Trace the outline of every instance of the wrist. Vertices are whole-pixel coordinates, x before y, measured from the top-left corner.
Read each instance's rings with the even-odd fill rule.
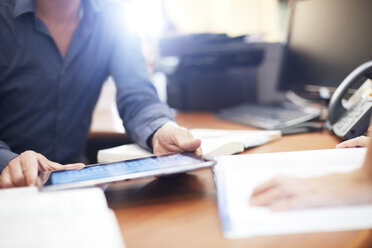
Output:
[[[152,136],[151,141],[151,147],[154,148],[154,144],[155,145],[158,138],[159,134],[164,128],[168,128],[173,126],[174,127],[179,125],[173,121],[170,121],[164,124],[155,131]]]

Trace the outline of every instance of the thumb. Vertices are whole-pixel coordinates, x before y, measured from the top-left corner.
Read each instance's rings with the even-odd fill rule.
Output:
[[[184,151],[188,151],[193,152],[199,149],[201,145],[201,140],[199,139],[194,139],[186,142],[184,142],[179,145],[180,149]]]

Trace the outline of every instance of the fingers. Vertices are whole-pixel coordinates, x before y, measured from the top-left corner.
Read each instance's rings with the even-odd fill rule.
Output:
[[[298,179],[290,177],[284,176],[278,176],[268,181],[263,183],[255,188],[253,192],[249,201],[251,205],[256,206],[271,206],[279,202],[284,201],[290,197],[293,197],[294,194],[299,191],[299,188]],[[298,185],[298,187],[295,186]]]
[[[265,206],[270,205],[279,200],[285,197],[286,197],[290,196],[290,192],[287,191],[283,188],[279,186],[275,186],[270,189],[255,196],[250,199],[250,203],[255,206]]]
[[[283,176],[279,176],[264,183],[255,188],[250,199],[250,204],[254,206],[267,206],[273,211],[281,211],[313,207],[322,206],[328,201],[324,196],[323,192],[330,186],[328,185],[324,185],[325,180],[321,177],[317,178],[299,178]],[[330,197],[334,196],[330,193]]]
[[[13,185],[16,186],[20,186],[27,185],[27,182],[23,172],[21,166],[14,166],[14,163],[13,166],[10,166],[8,167],[9,171],[9,175],[11,179]]]
[[[180,150],[185,151],[193,152],[198,150],[200,148],[201,144],[201,140],[199,139],[194,139],[190,141],[179,141],[179,146]]]
[[[202,152],[202,148],[200,147],[195,150],[195,154],[199,155],[200,157],[203,153]]]
[[[159,154],[173,152],[179,152],[183,151],[194,152],[201,154],[201,139],[195,139],[190,131],[185,128],[183,128],[174,123],[165,123],[162,127],[158,129],[154,135],[152,142],[153,146],[154,154]]]
[[[278,179],[276,178],[274,178],[270,180],[263,183],[258,186],[253,190],[252,197],[253,197],[260,194],[265,191],[266,191],[275,186],[278,184]]]
[[[36,156],[36,152],[28,151],[21,154],[17,157],[10,161],[3,171],[1,175],[1,188],[8,188],[18,186],[28,186],[35,185],[38,174],[38,162]]]
[[[9,188],[19,186],[26,186],[37,185],[38,173],[41,172],[57,170],[63,170],[80,169],[84,167],[85,165],[81,163],[71,164],[64,166],[58,163],[53,162],[49,160],[42,155],[31,151],[27,151],[10,161],[3,171],[0,177],[0,188]]]
[[[3,171],[1,175],[1,187],[3,188],[7,188],[14,187],[14,186],[11,179],[9,169],[7,166]]]
[[[38,154],[40,165],[42,168],[42,172],[49,171],[68,170],[76,170],[81,169],[85,167],[85,164],[81,163],[76,163],[63,165],[56,162],[51,161],[44,157],[43,155],[39,154]]]
[[[76,170],[83,169],[85,166],[85,164],[81,163],[76,163],[72,164],[67,164],[63,166],[62,167],[60,170]]]
[[[19,157],[19,163],[13,166],[20,166],[24,175],[26,182],[27,187],[28,186],[36,185],[39,167],[39,161],[38,163],[37,153],[33,152],[27,152],[29,151],[22,153]],[[21,185],[21,186],[25,186],[25,185]]]
[[[273,211],[284,211],[298,209],[303,208],[305,205],[304,199],[298,196],[294,196],[292,197],[291,197],[283,199],[280,201],[271,205],[270,208]]]
[[[365,136],[360,136],[343,142],[337,145],[336,144],[336,148],[345,148],[362,147],[366,147],[368,146],[369,138]]]
[[[63,169],[63,165],[60,164],[49,160],[47,158],[40,154],[38,154],[38,159],[40,166],[40,172],[51,171],[55,170],[59,170]]]
[[[173,129],[172,137],[175,144],[176,145],[181,149],[188,149],[187,151],[191,151],[190,149],[194,149],[192,151],[194,151],[199,147],[201,143],[200,139],[195,139],[192,134],[188,129],[177,126],[176,125]]]
[[[180,151],[195,152],[199,153],[200,156],[201,154],[201,147],[200,149],[201,144],[201,140],[198,138],[194,138],[191,132],[187,129],[179,127],[176,127],[176,131],[173,137],[175,141],[176,146],[180,149]]]

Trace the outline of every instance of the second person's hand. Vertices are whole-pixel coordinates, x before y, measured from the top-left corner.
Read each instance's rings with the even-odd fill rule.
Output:
[[[357,170],[349,173],[340,173],[328,174],[323,176],[310,178],[300,178],[285,176],[278,176],[260,185],[255,188],[249,201],[252,206],[265,206],[275,211],[309,208],[315,207],[334,206],[371,203],[372,199],[371,191],[372,187],[372,183],[371,176],[362,169]]]
[[[346,148],[363,147],[368,147],[369,137],[365,136],[360,136],[343,142],[337,145],[336,144],[336,148]]]

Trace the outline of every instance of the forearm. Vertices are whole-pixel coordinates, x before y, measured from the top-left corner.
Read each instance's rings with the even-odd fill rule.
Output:
[[[117,88],[117,104],[120,116],[123,121],[127,132],[131,139],[143,147],[149,147],[147,143],[148,138],[159,128],[166,123],[173,120],[169,107],[160,101],[156,91],[149,79],[149,75],[145,61],[141,51],[141,42],[138,36],[129,30],[124,23],[118,28],[113,42],[110,66],[111,73],[115,81]]]
[[[19,155],[13,152],[12,152],[7,144],[0,140],[0,175],[2,171],[11,160],[18,156]]]
[[[126,130],[131,139],[143,147],[148,147],[148,139],[155,131],[166,123],[173,121],[169,108],[158,100],[156,93],[150,93],[151,89],[144,86],[141,93],[129,92],[132,90],[127,89],[122,97],[118,97],[118,102],[117,102],[120,115],[125,125]]]

